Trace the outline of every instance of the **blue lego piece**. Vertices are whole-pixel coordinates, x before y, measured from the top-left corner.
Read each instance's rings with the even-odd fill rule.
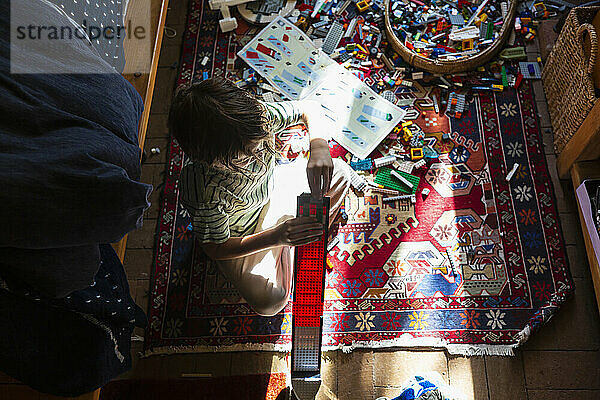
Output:
[[[361,171],[371,170],[373,167],[373,163],[371,158],[367,158],[363,160],[353,161],[350,162],[350,166],[355,170],[363,170]]]
[[[433,148],[429,146],[424,146],[423,149],[423,156],[426,158],[435,159],[439,157],[439,153]]]

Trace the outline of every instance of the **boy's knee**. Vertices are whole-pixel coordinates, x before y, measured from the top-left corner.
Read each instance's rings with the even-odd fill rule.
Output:
[[[274,290],[270,293],[257,296],[253,296],[253,298],[246,298],[246,300],[253,310],[259,314],[265,316],[273,316],[282,310],[286,305],[288,301],[288,294],[284,290],[280,289],[278,290]]]

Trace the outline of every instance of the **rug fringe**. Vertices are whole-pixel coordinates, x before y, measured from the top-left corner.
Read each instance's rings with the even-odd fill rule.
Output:
[[[404,335],[398,338],[380,341],[364,341],[354,342],[350,345],[326,346],[321,347],[323,351],[340,350],[345,353],[349,353],[357,348],[369,348],[373,349],[380,348],[389,348],[415,350],[415,348],[424,349],[446,349],[448,353],[453,355],[474,356],[481,356],[485,355],[496,356],[514,356],[514,350],[519,344],[501,345],[475,344],[452,344],[438,338],[415,338],[409,335],[404,338]]]
[[[518,344],[506,345],[497,345],[475,344],[474,345],[468,344],[451,344],[447,346],[449,354],[465,356],[515,356],[514,349],[518,347]]]
[[[413,350],[418,349],[447,350],[450,355],[473,356],[515,356],[514,350],[520,344],[500,345],[476,344],[452,344],[437,338],[415,338],[410,335],[403,337],[380,341],[358,341],[348,345],[322,346],[321,351],[341,351],[345,353],[349,353],[358,348],[367,349],[396,349]],[[223,352],[256,351],[290,353],[292,344],[280,344],[264,343],[262,344],[238,344],[217,346],[199,345],[161,347],[145,351],[139,354],[141,359],[156,355],[165,355],[181,353],[216,353]]]
[[[139,354],[140,358],[144,358],[156,355],[165,355],[185,353],[215,353],[228,352],[251,351],[279,352],[283,353],[291,351],[291,344],[256,343],[249,343],[245,344],[238,344],[214,346],[204,345],[195,345],[173,346],[160,347],[143,351]]]

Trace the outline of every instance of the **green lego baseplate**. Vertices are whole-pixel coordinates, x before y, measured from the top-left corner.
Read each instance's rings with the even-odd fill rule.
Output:
[[[414,185],[411,191],[407,186],[391,175],[392,169],[384,167],[378,169],[375,179],[375,183],[380,184],[388,188],[398,190],[404,193],[411,194],[415,194],[419,183],[421,178],[401,171],[395,171],[404,177]]]

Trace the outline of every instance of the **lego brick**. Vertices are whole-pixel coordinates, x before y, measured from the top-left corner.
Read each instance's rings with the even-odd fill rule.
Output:
[[[510,48],[503,49],[501,53],[500,51],[499,57],[500,59],[505,60],[526,59],[527,57],[524,47],[514,47]]]
[[[379,193],[388,195],[395,196],[400,194],[400,192],[396,190],[383,188],[371,186],[370,185],[369,190]]]
[[[423,145],[423,140],[425,137],[425,133],[422,131],[418,132],[412,132],[412,136],[410,139],[410,145],[413,147],[419,147]]]
[[[366,188],[367,184],[367,182],[363,177],[359,175],[352,169],[351,170],[351,185],[358,191],[362,191]]]
[[[411,161],[402,161],[401,163],[400,161],[396,167],[398,170],[408,174],[412,173],[413,169],[415,168],[416,164]]]
[[[455,92],[451,92],[448,99],[448,106],[446,114],[452,117],[460,118],[462,114],[466,109],[466,95],[462,94],[459,94]]]
[[[413,187],[411,188],[399,182],[395,178],[391,176],[392,169],[385,167],[378,169],[377,174],[374,182],[380,184],[386,187],[398,190],[404,193],[412,194],[416,193],[417,187],[420,181],[420,177],[415,176],[401,171],[396,173],[398,173],[413,184]]]
[[[414,163],[413,168],[413,169],[417,169],[422,167],[426,165],[426,161],[423,159],[420,160]]]
[[[423,158],[424,157],[423,150],[422,148],[411,148],[410,151],[410,156],[412,160],[419,160]]]
[[[332,241],[327,245],[327,252],[331,251],[333,248],[339,244],[340,240],[339,236],[335,236]]]
[[[464,26],[465,25],[465,21],[463,16],[460,14],[452,15],[454,14],[450,13],[448,14],[450,21],[450,23],[453,25],[460,26]]]
[[[381,157],[373,160],[373,161],[375,168],[379,168],[385,166],[390,165],[396,161],[396,157],[393,155],[389,155],[387,156]]]
[[[328,55],[332,53],[337,48],[342,37],[344,33],[344,28],[342,24],[337,21],[334,21],[326,35],[325,39],[321,48]]]
[[[411,191],[414,187],[413,183],[407,179],[399,173],[393,170],[391,170],[390,173],[391,176],[395,178],[403,184],[407,186]]]
[[[292,374],[300,372],[318,372],[320,368],[320,358],[324,290],[326,259],[326,244],[328,235],[327,228],[329,224],[329,197],[317,201],[313,201],[310,193],[304,193],[298,197],[297,210],[297,216],[312,216],[324,225],[324,230],[321,240],[301,246],[295,247],[294,289],[292,309],[292,354],[291,358]]]
[[[519,62],[519,68],[522,75],[524,79],[541,79],[541,73],[539,65],[537,62]]]
[[[358,9],[361,13],[365,11],[370,8],[371,5],[369,0],[361,0],[356,3],[356,5]]]
[[[370,170],[373,168],[373,162],[371,158],[367,158],[363,160],[352,161],[350,162],[350,166],[355,170],[365,171]]]
[[[382,97],[392,103],[395,103],[396,99],[396,95],[391,90],[387,90],[382,93]]]
[[[387,202],[401,200],[410,200],[412,204],[416,203],[416,195],[412,194],[406,194],[404,195],[400,195],[388,197],[383,198],[382,200],[383,202]]]
[[[440,157],[438,151],[433,148],[429,146],[425,146],[422,148],[423,156],[423,157],[433,159]]]
[[[345,39],[346,38],[348,38],[352,37],[353,34],[357,24],[358,20],[357,18],[353,18],[348,25],[348,26],[344,34]]]

